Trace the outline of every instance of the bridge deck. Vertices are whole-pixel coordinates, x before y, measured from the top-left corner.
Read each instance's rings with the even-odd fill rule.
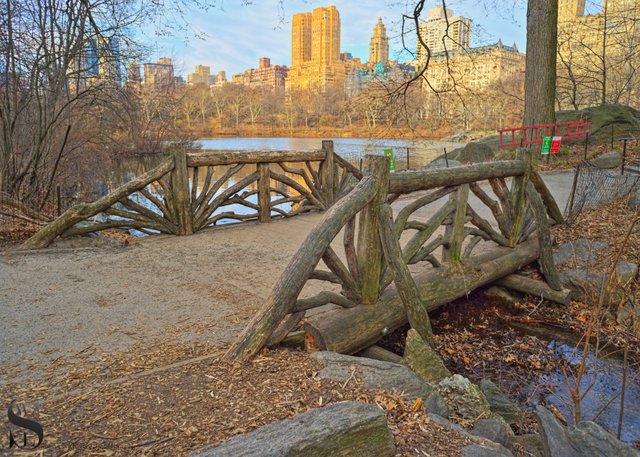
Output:
[[[274,284],[305,237],[323,215],[315,213],[264,224],[250,223],[213,230],[186,237],[163,236],[141,240],[130,247],[22,255],[6,255],[0,258],[0,365],[30,358],[46,361],[74,354],[93,345],[104,351],[123,349],[133,343],[177,336],[184,340],[205,340],[218,346],[230,342],[269,294]],[[571,187],[573,173],[545,175],[545,179],[563,209]],[[395,211],[409,200],[400,200],[394,204]]]

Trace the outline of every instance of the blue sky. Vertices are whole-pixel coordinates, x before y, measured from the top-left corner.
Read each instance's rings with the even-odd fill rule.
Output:
[[[270,57],[272,64],[290,65],[291,59],[290,49],[291,17],[294,13],[310,11],[314,8],[333,4],[337,7],[341,18],[341,50],[367,61],[369,40],[378,17],[382,17],[390,38],[390,55],[391,59],[410,60],[410,55],[400,53],[402,46],[400,38],[402,14],[406,12],[407,0],[284,0],[282,10],[277,0],[216,0],[217,6],[206,11],[194,9],[186,13],[185,18],[191,30],[184,32],[175,32],[172,37],[155,38],[153,27],[146,28],[144,40],[154,49],[148,59],[152,61],[162,56],[173,57],[176,64],[176,73],[186,75],[197,64],[209,65],[213,74],[224,69],[228,77],[245,69],[257,67],[259,57]],[[521,50],[525,49],[526,0],[449,0],[446,5],[456,13],[473,19],[472,46],[496,42],[500,37],[505,44],[516,43]],[[406,38],[409,48],[415,48],[415,37],[411,36]],[[438,0],[432,0],[428,6],[442,5]],[[202,39],[193,35],[200,34]]]

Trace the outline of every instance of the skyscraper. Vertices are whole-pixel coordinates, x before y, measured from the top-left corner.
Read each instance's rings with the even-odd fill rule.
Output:
[[[187,76],[188,85],[192,86],[201,85],[209,85],[210,67],[208,66],[200,65],[196,65],[194,73],[189,73]]]
[[[174,86],[174,69],[171,58],[163,57],[155,63],[144,63],[144,86],[151,90],[161,91],[169,89]]]
[[[344,82],[345,71],[344,64],[340,58],[340,32],[341,28],[339,13],[335,6],[315,8],[312,13],[301,13],[293,15],[292,24],[292,64],[287,79],[287,89],[308,89],[323,92],[332,87],[341,87]]]
[[[384,25],[380,16],[374,29],[370,44],[369,62],[371,65],[375,65],[380,62],[384,65],[388,65],[389,48],[389,44],[385,26]]]
[[[292,67],[300,67],[306,62],[311,60],[311,34],[312,14],[308,12],[304,13],[295,14],[292,19]]]
[[[427,46],[431,53],[447,52],[469,48],[470,40],[471,20],[461,16],[454,16],[453,10],[436,7],[429,10],[428,17],[420,26],[420,37]],[[416,55],[418,62],[422,64],[426,59],[427,55],[427,51],[420,41],[421,40],[417,40],[417,50]]]

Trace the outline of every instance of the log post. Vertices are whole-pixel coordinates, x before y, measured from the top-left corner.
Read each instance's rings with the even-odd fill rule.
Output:
[[[378,222],[380,207],[386,199],[389,179],[389,159],[385,156],[366,155],[364,161],[364,174],[375,178],[377,185],[377,191],[375,196],[360,214],[357,246],[358,268],[360,275],[360,281],[362,304],[372,305],[378,302],[380,278],[382,267],[382,247],[378,227]]]
[[[381,242],[386,260],[394,280],[399,295],[405,307],[409,322],[412,328],[417,331],[423,341],[430,345],[434,346],[432,329],[427,310],[422,300],[417,286],[411,275],[410,271],[403,259],[401,247],[394,226],[392,208],[387,204],[383,204],[379,211],[379,226]]]
[[[465,235],[464,231],[465,225],[465,219],[467,212],[467,205],[469,193],[469,184],[464,184],[459,187],[456,193],[457,207],[452,226],[451,235],[449,242],[449,259],[452,261],[458,261],[461,259],[462,247]]]
[[[517,158],[525,161],[525,171],[523,175],[514,178],[514,182],[512,188],[512,197],[514,217],[511,233],[509,239],[509,244],[512,248],[518,243],[524,222],[526,210],[526,191],[532,166],[532,156],[524,149],[519,147],[517,154]]]
[[[527,184],[527,194],[531,203],[537,230],[540,247],[540,259],[539,257],[540,268],[547,282],[552,289],[558,291],[562,289],[560,279],[553,258],[552,243],[549,222],[546,209],[541,197],[536,190],[532,182]]]
[[[325,153],[325,157],[322,166],[321,176],[323,193],[325,197],[327,208],[333,204],[335,198],[334,191],[335,186],[334,165],[335,162],[334,157],[334,145],[332,140],[322,140],[322,148]]]
[[[185,148],[181,147],[174,152],[174,161],[175,165],[171,175],[173,199],[175,207],[175,212],[177,216],[177,221],[179,229],[178,235],[189,235],[193,234],[193,214],[191,210],[188,172],[187,163],[187,157]]]
[[[270,181],[269,164],[262,162],[258,164],[258,197],[259,215],[258,219],[262,224],[270,221],[271,210]]]

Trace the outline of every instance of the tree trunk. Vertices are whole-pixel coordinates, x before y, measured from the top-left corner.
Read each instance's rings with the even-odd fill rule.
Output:
[[[557,30],[558,0],[529,0],[527,14],[527,37],[526,60],[524,125],[531,125],[551,123],[555,123],[556,66],[557,54]]]

